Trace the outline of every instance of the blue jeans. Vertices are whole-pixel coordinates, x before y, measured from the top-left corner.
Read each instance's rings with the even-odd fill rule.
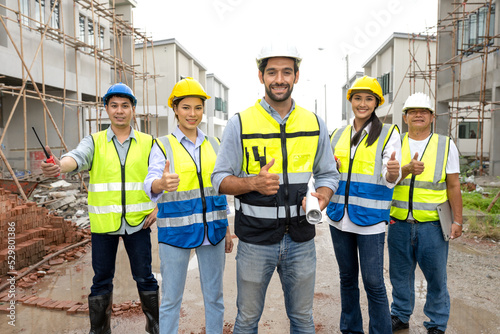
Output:
[[[162,295],[160,309],[160,332],[163,334],[178,334],[180,311],[190,257],[191,249],[183,249],[160,243],[159,246],[159,251],[161,263],[162,285]],[[225,262],[225,241],[224,239],[215,246],[209,245],[201,246],[195,249],[197,257],[200,276],[201,288],[203,295],[205,310],[205,325],[207,334],[221,334],[223,331],[224,313],[223,292],[223,277]]]
[[[258,324],[263,311],[267,287],[276,268],[283,288],[286,312],[290,321],[290,333],[315,333],[312,311],[314,292],[316,265],[316,253],[314,239],[306,242],[294,242],[287,233],[280,242],[272,245],[256,245],[239,241],[236,258],[237,264],[237,306],[238,310],[233,333],[235,334],[242,333],[246,334],[258,333]]]
[[[340,329],[342,333],[363,333],[363,323],[360,305],[360,297],[358,277],[360,267],[362,278],[368,301],[369,319],[369,334],[383,334],[392,333],[391,321],[388,301],[383,274],[383,258],[385,233],[370,235],[362,235],[341,231],[330,225],[330,231],[336,258],[339,267],[341,287],[341,310]]]
[[[448,242],[444,241],[439,221],[413,224],[394,219],[395,223],[389,225],[388,232],[389,267],[390,278],[393,288],[392,297],[391,314],[396,316],[404,322],[408,322],[413,311],[415,302],[415,294],[414,290],[416,265],[418,264],[424,275],[427,282],[427,291],[426,302],[424,306],[424,313],[430,320],[423,323],[426,328],[436,327],[442,331],[446,330],[450,309],[450,299],[447,288],[447,274]]]
[[[133,278],[136,282],[138,291],[158,291],[158,284],[152,272],[151,242],[150,237],[151,230],[149,228],[142,229],[132,234],[119,235],[99,234],[91,234],[92,250],[92,265],[94,272],[93,283],[90,296],[94,296],[107,294],[113,292],[113,281],[115,270],[116,255],[120,238],[121,237],[128,255]]]

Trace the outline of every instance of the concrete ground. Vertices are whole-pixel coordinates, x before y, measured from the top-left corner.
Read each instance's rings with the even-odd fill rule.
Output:
[[[474,245],[470,246],[456,240],[450,247],[449,276],[449,286],[451,297],[451,316],[447,333],[500,333],[500,315],[498,311],[500,280],[499,268],[500,254],[496,246],[492,252],[476,251]],[[315,294],[314,315],[317,333],[339,333],[340,304],[339,283],[339,275],[327,224],[323,223],[317,227],[316,245],[317,249],[317,277]],[[0,333],[88,333],[89,321],[86,315],[67,315],[66,312],[50,310],[18,304],[16,310],[16,327],[9,326],[5,314],[0,319]],[[55,267],[56,274],[44,277],[35,286],[38,296],[59,300],[86,301],[93,275],[89,251],[85,256],[78,260]],[[180,321],[180,333],[204,333],[204,311],[196,259],[192,258],[189,268]],[[259,333],[289,333],[289,325],[284,308],[282,289],[276,272],[268,289],[265,309],[259,327]],[[226,326],[224,333],[231,333],[236,313],[236,269],[235,255],[238,241],[236,237],[234,251],[227,255],[224,281],[225,315]],[[138,300],[135,283],[132,279],[127,257],[122,243],[120,243],[115,280],[114,303],[120,303],[130,300]],[[422,323],[426,318],[421,310],[425,302],[426,284],[421,272],[417,270],[416,285],[416,301],[415,312],[410,321],[410,330],[401,331],[402,334],[426,333]],[[112,317],[112,333],[144,333],[145,316],[141,315]],[[152,235],[153,244],[153,270],[158,280],[161,281],[156,229]],[[368,333],[368,322],[366,294],[361,290],[361,301],[365,332]],[[391,286],[388,275],[388,262],[386,253],[384,274],[390,301]],[[468,291],[468,287],[480,284],[490,288]],[[491,271],[486,273],[482,270],[491,265]],[[481,269],[475,269],[474,264],[481,263]],[[472,273],[464,272],[469,267]],[[480,275],[477,279],[474,275]]]

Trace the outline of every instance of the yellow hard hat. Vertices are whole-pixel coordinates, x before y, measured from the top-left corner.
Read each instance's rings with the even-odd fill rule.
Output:
[[[379,105],[382,105],[385,101],[383,94],[382,89],[379,83],[376,78],[370,77],[365,75],[361,78],[357,79],[347,93],[347,100],[350,100],[352,94],[358,91],[369,91],[378,97],[379,101]]]
[[[191,77],[186,77],[176,83],[168,100],[168,104],[170,108],[173,108],[173,103],[175,99],[191,96],[202,98],[204,100],[211,98],[207,95],[202,86],[199,82]]]

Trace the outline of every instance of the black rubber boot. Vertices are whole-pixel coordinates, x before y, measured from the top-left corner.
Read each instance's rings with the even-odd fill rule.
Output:
[[[110,334],[111,332],[110,324],[112,308],[112,292],[105,295],[91,296],[88,297],[89,310],[89,314],[91,326],[89,334]]]
[[[145,328],[148,333],[153,334],[159,334],[159,294],[158,290],[156,291],[139,291],[139,294],[141,302],[142,309],[147,319]]]

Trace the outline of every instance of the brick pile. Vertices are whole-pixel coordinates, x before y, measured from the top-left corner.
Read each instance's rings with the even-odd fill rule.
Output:
[[[49,213],[48,209],[41,207],[37,207],[35,202],[25,202],[16,195],[7,190],[0,188],[0,276],[8,273],[8,272],[30,266],[40,261],[46,256],[57,249],[61,249],[82,240],[85,237],[89,237],[86,231],[78,230],[76,223],[54,215]],[[15,257],[9,256],[9,246],[15,245],[14,253]],[[14,267],[9,267],[9,260],[14,263]],[[13,226],[15,226],[15,232],[13,233]]]
[[[22,303],[23,305],[42,308],[59,311],[66,311],[67,314],[75,314],[79,313],[88,314],[88,303],[84,302],[54,300],[47,298],[39,297],[35,295],[31,295],[19,294],[15,299],[17,303]],[[141,301],[126,301],[120,304],[112,304],[112,314],[115,316],[121,316],[137,314],[142,314]],[[9,313],[8,306],[9,306],[10,298],[7,292],[0,293],[0,313]]]

